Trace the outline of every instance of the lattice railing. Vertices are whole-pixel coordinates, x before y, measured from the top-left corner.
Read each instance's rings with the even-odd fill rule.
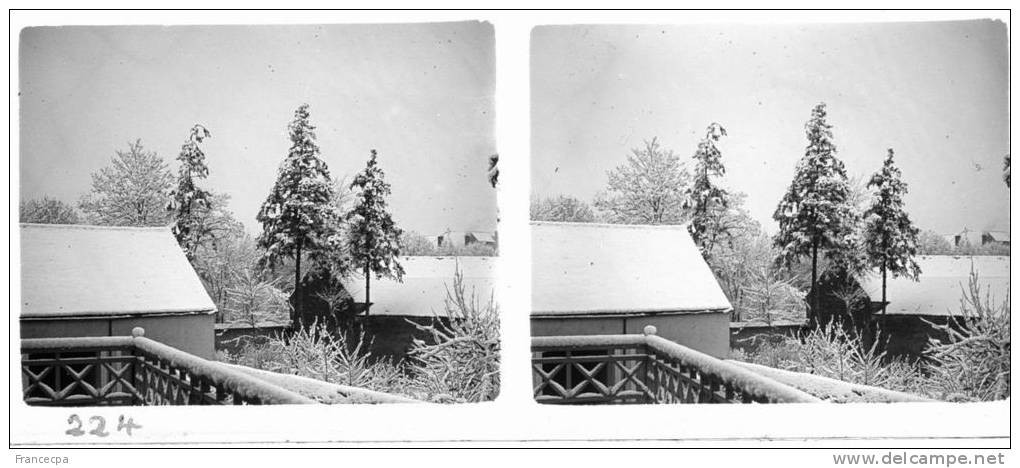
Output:
[[[250,376],[222,364],[206,360],[144,337],[144,331],[137,327],[132,337],[60,338],[22,339],[23,399],[30,405],[65,406],[141,405],[307,404],[313,400]]]
[[[654,327],[647,327],[645,335],[616,335],[541,337],[532,338],[534,396],[539,403],[560,404],[704,403],[742,403],[817,402],[821,400],[799,390],[735,365],[699,352],[654,335]]]

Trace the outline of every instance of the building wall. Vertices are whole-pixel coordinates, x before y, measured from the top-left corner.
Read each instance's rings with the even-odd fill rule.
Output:
[[[912,359],[921,358],[930,338],[934,338],[943,341],[948,339],[946,333],[935,329],[923,320],[927,320],[938,325],[946,325],[949,321],[948,317],[927,317],[907,315],[888,315],[874,317],[881,334],[880,340],[885,346],[881,349],[887,352],[889,357],[904,357]]]
[[[701,313],[694,314],[617,317],[531,317],[532,336],[608,335],[631,334],[640,334],[648,324],[656,327],[658,336],[718,358],[727,358],[729,349],[729,313]]]
[[[450,232],[442,234],[437,242],[441,248],[448,246],[455,248],[465,247],[466,242],[466,238],[465,240],[466,232]]]
[[[145,336],[151,339],[206,359],[215,359],[214,328],[214,316],[210,314],[199,315],[77,320],[21,320],[21,338],[86,337],[109,336],[130,336],[133,327],[141,327],[145,329]]]
[[[406,358],[413,344],[414,339],[422,340],[429,344],[433,342],[431,335],[418,329],[409,321],[422,325],[433,324],[434,318],[395,316],[381,316],[362,317],[362,325],[367,339],[372,339],[370,349],[374,356],[398,360]]]

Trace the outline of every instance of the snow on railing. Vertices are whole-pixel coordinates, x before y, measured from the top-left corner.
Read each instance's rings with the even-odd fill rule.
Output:
[[[821,402],[816,397],[736,365],[691,349],[655,335],[655,327],[648,326],[643,335],[608,335],[537,337],[532,339],[532,363],[535,400],[541,403],[559,404],[624,403],[793,403]]]
[[[138,405],[309,404],[315,401],[293,392],[255,378],[223,364],[206,360],[144,337],[144,329],[134,328],[131,337],[81,337],[22,339],[23,400],[30,405]]]

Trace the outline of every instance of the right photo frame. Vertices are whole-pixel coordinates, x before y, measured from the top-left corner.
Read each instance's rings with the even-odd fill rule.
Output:
[[[969,402],[1003,400],[1010,396],[1010,119],[1008,27],[999,20],[861,23],[537,26],[531,33],[531,172],[530,229],[532,251],[531,370],[534,400],[543,404],[574,405],[628,404]]]

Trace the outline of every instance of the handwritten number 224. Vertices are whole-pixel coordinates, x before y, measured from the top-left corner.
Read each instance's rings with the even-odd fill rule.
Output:
[[[100,416],[93,416],[89,418],[89,422],[93,424],[93,428],[88,433],[100,437],[106,437],[110,434],[105,430],[106,422],[104,417]],[[75,426],[65,431],[66,434],[77,437],[87,433],[82,428],[83,422],[77,414],[73,414],[67,420],[68,424]],[[137,429],[143,427],[134,423],[133,418],[129,418],[125,423],[125,416],[121,415],[118,422],[117,431],[125,430],[130,437],[132,429]]]

